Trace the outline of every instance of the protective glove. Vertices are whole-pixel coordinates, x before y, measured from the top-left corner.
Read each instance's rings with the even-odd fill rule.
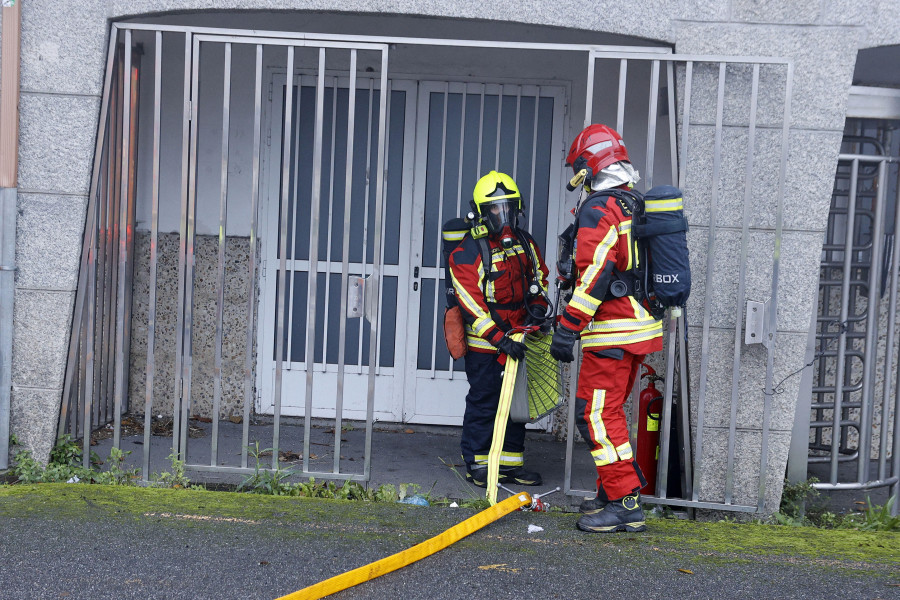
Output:
[[[525,358],[526,352],[526,347],[524,343],[515,341],[507,336],[503,336],[496,345],[500,351],[506,354],[510,357],[516,360],[521,360]]]
[[[574,361],[574,344],[579,334],[563,326],[559,326],[553,336],[550,348],[550,353],[553,358],[561,362],[570,362]]]

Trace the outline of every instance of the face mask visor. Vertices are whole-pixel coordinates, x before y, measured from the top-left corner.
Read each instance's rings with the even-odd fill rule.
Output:
[[[517,226],[518,206],[518,199],[503,199],[505,200],[488,203],[483,208],[485,217],[489,231],[494,234],[499,234],[506,229],[513,229]]]

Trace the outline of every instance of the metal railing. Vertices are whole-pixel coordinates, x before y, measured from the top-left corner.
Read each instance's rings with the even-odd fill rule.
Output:
[[[900,185],[896,156],[890,145],[890,128],[874,128],[844,138],[845,151],[839,159],[821,266],[818,318],[810,335],[815,337],[813,361],[815,368],[809,387],[809,465],[827,465],[827,474],[815,487],[831,490],[865,490],[887,486],[895,497],[900,491],[900,393],[900,377],[897,366],[898,265],[900,261],[900,247],[895,240],[900,227],[898,192]],[[798,410],[798,422],[805,417],[803,405]]]

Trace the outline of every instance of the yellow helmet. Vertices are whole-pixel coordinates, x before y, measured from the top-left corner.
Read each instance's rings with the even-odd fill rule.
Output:
[[[491,233],[498,234],[506,227],[516,228],[519,211],[523,211],[523,204],[520,192],[515,182],[509,175],[495,171],[491,171],[479,179],[473,191],[473,197],[472,208],[485,223]]]

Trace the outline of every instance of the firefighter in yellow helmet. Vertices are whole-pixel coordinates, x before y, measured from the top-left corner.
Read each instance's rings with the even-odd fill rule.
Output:
[[[532,236],[521,227],[523,201],[517,185],[509,175],[491,170],[476,183],[471,204],[475,224],[450,255],[448,260],[449,276],[464,319],[468,349],[465,355],[465,368],[470,389],[467,395],[461,441],[461,448],[467,471],[466,479],[480,487],[486,487],[488,454],[491,446],[495,416],[499,402],[503,370],[508,356],[521,361],[525,355],[525,344],[512,340],[507,334],[512,328],[525,325],[542,325],[546,322],[548,304],[546,297],[548,269]],[[508,421],[500,465],[500,482],[524,485],[541,485],[541,476],[524,468],[525,424]]]

